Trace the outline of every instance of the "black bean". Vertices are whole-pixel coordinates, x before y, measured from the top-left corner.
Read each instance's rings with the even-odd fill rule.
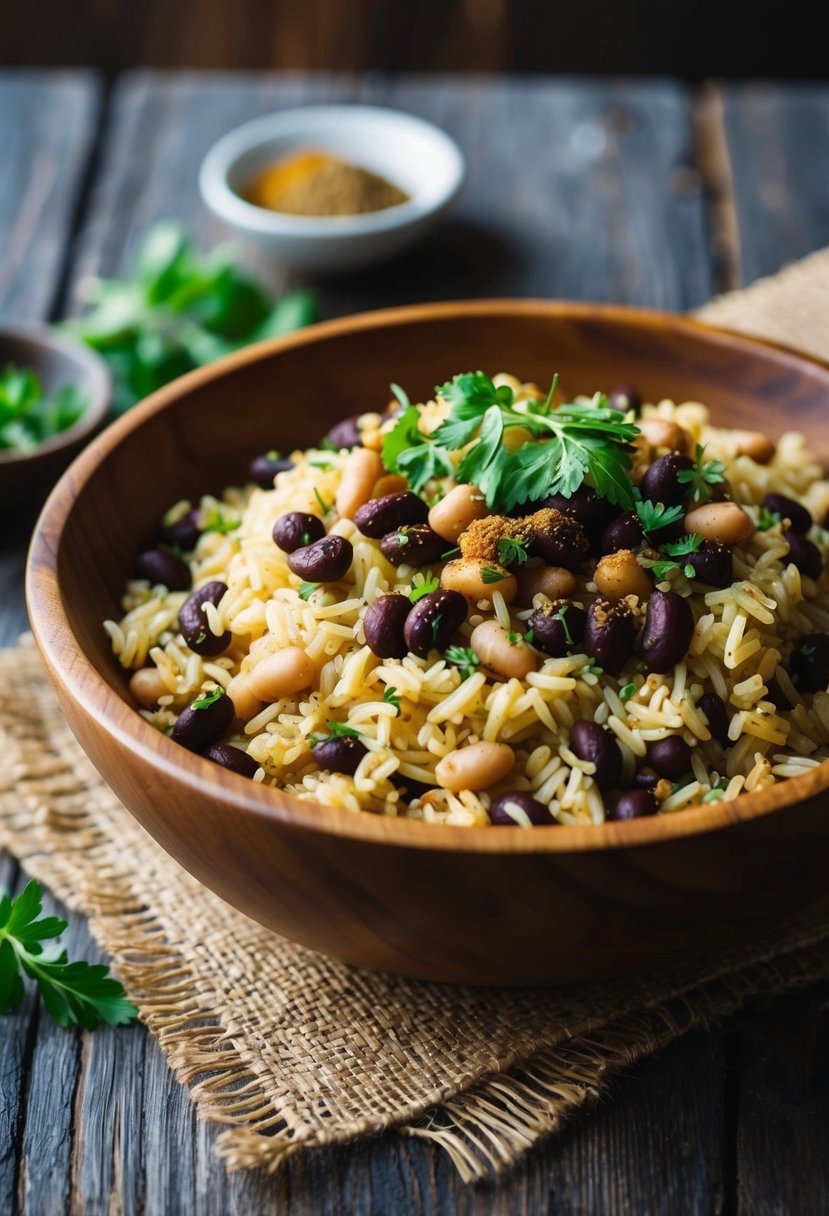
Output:
[[[573,518],[581,524],[587,533],[591,543],[598,543],[605,528],[618,511],[617,507],[599,495],[590,487],[583,485],[569,498],[559,494],[550,495],[543,502],[543,507],[552,507]]]
[[[259,766],[253,758],[241,749],[225,743],[214,743],[204,751],[203,755],[221,766],[248,778],[252,778],[257,771]]]
[[[336,772],[353,775],[367,750],[364,744],[357,738],[353,736],[332,737],[318,743],[311,749],[314,759],[320,769],[332,772]]]
[[[622,755],[614,735],[595,722],[581,720],[574,723],[570,732],[570,747],[576,756],[595,765],[596,770],[593,778],[599,788],[603,790],[617,786],[621,778],[622,770]]]
[[[407,596],[400,594],[388,594],[379,597],[369,606],[364,616],[363,625],[366,642],[373,653],[382,658],[402,658],[408,653],[408,647],[404,637],[404,626],[407,618],[413,607]]]
[[[320,518],[309,513],[299,512],[289,512],[279,517],[274,524],[272,532],[273,541],[283,552],[292,553],[302,547],[309,545],[325,536],[325,526]]]
[[[687,499],[693,488],[691,484],[679,480],[680,472],[694,469],[694,462],[688,457],[675,451],[657,458],[647,469],[640,483],[640,490],[643,498],[668,506],[681,505]]]
[[[632,784],[634,788],[654,791],[660,779],[659,776],[655,773],[644,770],[641,770],[634,774]]]
[[[658,800],[650,790],[640,789],[634,789],[621,794],[615,801],[610,808],[607,815],[608,819],[619,821],[628,820],[655,815],[659,807]]]
[[[677,593],[655,590],[648,599],[645,624],[642,642],[642,653],[646,668],[650,672],[665,673],[686,656],[694,631],[694,618],[687,600]]]
[[[211,694],[204,694],[181,712],[172,730],[172,739],[192,751],[202,752],[211,744],[217,741],[229,728],[235,716],[233,700],[226,693],[220,693],[216,699],[211,699]],[[203,700],[209,702],[201,708],[195,707]]]
[[[420,798],[436,787],[423,783],[396,772],[389,776],[389,781],[400,791],[404,801],[408,803]]]
[[[321,583],[338,581],[346,574],[353,560],[353,547],[349,541],[339,535],[333,534],[293,551],[288,558],[288,565],[292,572],[307,581]]]
[[[823,565],[822,555],[817,545],[807,538],[792,530],[783,532],[783,539],[789,543],[789,552],[786,561],[795,565],[802,574],[816,580],[820,577]]]
[[[625,600],[611,601],[600,599],[595,601],[588,607],[585,625],[584,640],[586,652],[594,657],[598,665],[611,674],[618,674],[631,655],[638,630],[638,617]]]
[[[813,523],[812,515],[802,504],[784,495],[776,493],[767,493],[763,500],[763,505],[768,511],[778,514],[783,520],[788,519],[791,531],[801,534],[807,534]]]
[[[354,414],[339,421],[330,429],[326,436],[327,441],[336,448],[342,450],[361,445],[361,436],[357,421],[361,414]]]
[[[608,396],[608,402],[611,408],[623,412],[633,411],[637,417],[641,409],[642,400],[636,389],[628,385],[622,385],[613,388]]]
[[[262,489],[269,490],[273,489],[276,475],[294,468],[291,458],[281,457],[277,451],[269,451],[254,458],[249,465],[248,474],[249,478]]]
[[[814,692],[826,690],[829,683],[829,634],[822,633],[801,636],[789,659],[789,671],[796,688],[801,692]]]
[[[697,703],[697,707],[705,718],[710,731],[714,739],[725,749],[733,745],[728,734],[730,723],[728,711],[724,702],[716,693],[708,692],[701,697]]]
[[[579,568],[589,552],[590,542],[584,527],[573,517],[560,511],[549,527],[533,526],[531,552],[539,556],[548,564],[572,570]]]
[[[180,630],[189,648],[196,653],[206,657],[211,657],[222,653],[230,643],[231,635],[227,630],[219,637],[210,630],[202,606],[208,602],[217,606],[228,589],[226,584],[220,581],[211,581],[193,592],[181,607],[178,620]]]
[[[416,603],[407,617],[404,628],[404,638],[409,651],[424,659],[432,649],[443,650],[450,642],[453,635],[467,617],[467,602],[464,596],[453,590],[440,589],[424,596]]]
[[[781,712],[789,712],[793,707],[792,702],[782,687],[775,674],[765,681],[767,690],[766,699],[772,702],[776,709]]]
[[[161,539],[168,544],[175,546],[183,551],[188,552],[193,550],[202,532],[201,523],[201,511],[197,508],[193,508],[187,512],[173,523],[161,527]]]
[[[353,517],[353,521],[362,534],[371,538],[380,538],[407,525],[425,524],[429,513],[428,505],[416,494],[410,491],[404,491],[373,499],[359,507]]]
[[[421,567],[438,563],[451,547],[451,543],[436,533],[426,524],[416,524],[409,527],[404,527],[389,533],[382,538],[380,548],[387,560],[396,566],[406,564],[415,567]]]
[[[688,554],[679,560],[693,568],[693,577],[705,584],[717,588],[729,587],[733,581],[733,562],[731,548],[721,543],[705,540],[696,552]]]
[[[651,742],[647,748],[647,759],[649,764],[663,777],[676,781],[690,771],[692,750],[688,744],[681,736],[673,735],[663,739]]]
[[[625,512],[611,521],[603,531],[600,543],[601,555],[608,555],[623,549],[635,550],[644,543],[644,535],[641,523],[637,515],[631,512]]]
[[[512,791],[499,796],[493,801],[489,811],[491,823],[498,826],[526,826],[526,818],[532,825],[552,825],[557,823],[547,807],[526,791]]]
[[[582,606],[565,599],[558,599],[537,609],[526,623],[533,632],[533,643],[537,648],[554,657],[563,657],[580,646],[584,638],[586,612]]]
[[[149,580],[153,584],[162,584],[171,591],[190,590],[192,581],[190,569],[186,562],[169,550],[161,549],[153,549],[140,554],[137,559],[136,566],[139,577]]]

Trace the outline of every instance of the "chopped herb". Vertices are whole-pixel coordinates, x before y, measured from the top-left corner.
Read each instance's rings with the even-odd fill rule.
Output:
[[[757,526],[759,530],[764,532],[769,530],[781,522],[781,515],[766,508],[768,507],[762,506],[760,512]]]
[[[644,533],[648,535],[672,524],[682,518],[684,513],[682,506],[667,507],[661,503],[655,503],[650,500],[637,499],[635,509]]]
[[[77,422],[84,412],[87,402],[78,388],[70,384],[64,385],[51,394],[47,394],[38,375],[30,369],[9,365],[0,374],[0,450],[30,451],[46,440],[67,430]]]
[[[0,1013],[5,1014],[18,1009],[24,997],[23,975],[35,980],[47,1011],[61,1028],[77,1024],[91,1031],[101,1022],[114,1026],[128,1024],[137,1017],[137,1009],[125,999],[122,985],[108,975],[108,968],[102,965],[68,961],[66,952],[57,943],[45,947],[42,942],[61,936],[68,924],[58,917],[42,917],[42,886],[31,880],[15,899],[4,893],[0,899]]]
[[[437,446],[419,430],[420,411],[414,406],[408,406],[393,429],[385,436],[382,449],[382,462],[390,472],[397,472],[405,476],[414,490],[421,490],[429,481],[442,477],[452,476],[454,467],[448,454]]]
[[[402,547],[409,543],[410,539],[409,532],[403,528],[395,537],[395,543],[398,547]]]
[[[302,582],[298,589],[298,594],[304,601],[308,602],[315,591],[319,589],[320,585],[319,583],[307,582]]]
[[[400,710],[401,698],[394,686],[388,685],[384,690],[382,697],[383,702],[394,706],[397,715],[400,715]]]
[[[395,383],[390,383],[390,389],[399,404],[405,409],[410,408],[411,403],[407,393],[405,391],[401,386]]]
[[[324,516],[328,514],[333,510],[334,502],[326,503],[316,486],[314,489],[314,494],[318,504]]]
[[[266,454],[266,460],[273,462],[277,461],[282,457],[279,451],[275,449],[270,449]]]
[[[505,566],[522,564],[528,560],[527,546],[529,541],[521,537],[514,538],[504,537],[499,540],[497,545],[500,562]]]
[[[803,643],[797,648],[798,652],[805,658],[811,658],[815,653],[815,647],[806,643]]]
[[[682,569],[687,579],[693,579],[696,575],[696,571],[692,563],[685,563],[674,560],[675,558],[698,552],[704,540],[703,535],[691,533],[677,541],[667,543],[664,547],[669,557],[652,563],[650,567],[658,581],[662,581],[668,574],[674,570]]]
[[[333,456],[327,452],[320,454],[308,457],[308,463],[313,467],[325,470],[329,469],[333,466],[334,460]]]
[[[619,695],[622,702],[625,703],[633,696],[634,696],[637,690],[637,685],[634,683],[627,683],[620,691]]]
[[[319,450],[332,453],[336,453],[340,450],[334,442],[327,436],[325,436],[320,441],[318,445]]]
[[[441,554],[441,560],[447,561],[452,559],[461,553],[460,546],[456,546]]]
[[[716,459],[704,461],[704,445],[697,444],[695,449],[694,468],[680,470],[676,477],[681,484],[692,486],[691,494],[692,500],[698,503],[709,501],[711,495],[711,486],[725,481],[725,465],[720,461]]]
[[[319,743],[328,741],[332,739],[347,737],[361,737],[361,732],[345,723],[330,721],[327,724],[327,733],[318,735],[314,733],[308,736],[311,747],[316,747]]]
[[[209,692],[202,695],[191,703],[191,708],[195,710],[203,710],[208,708],[219,700],[225,695],[225,691],[222,686],[218,686]]]
[[[713,788],[701,798],[701,803],[705,804],[709,804],[722,799],[724,795],[724,790],[717,788]]]
[[[219,504],[213,504],[201,513],[201,527],[204,532],[215,532],[226,535],[240,527],[242,522],[241,518],[226,515]]]
[[[195,639],[195,644],[200,645],[204,643],[207,639],[207,634],[205,630],[200,630]]]
[[[484,584],[491,584],[502,581],[507,577],[504,573],[490,566],[486,566],[481,569],[481,577]]]
[[[409,596],[411,603],[415,604],[422,598],[438,589],[439,585],[439,578],[425,574],[416,574],[412,581]]]
[[[458,646],[449,646],[444,653],[445,659],[460,670],[463,679],[469,678],[480,664],[480,660],[478,656],[472,649]]]
[[[534,629],[530,627],[527,631],[524,636],[524,640],[528,646],[534,643]]]
[[[524,639],[520,633],[513,631],[507,631],[506,636],[511,645],[520,645],[523,643]]]
[[[443,612],[437,611],[430,623],[433,643],[437,644],[439,633],[441,623],[443,619]]]
[[[553,619],[557,619],[561,622],[567,645],[570,646],[574,645],[574,639],[566,620],[566,615],[569,605],[565,605],[553,615]]]
[[[586,667],[584,668],[587,672],[596,676],[601,676],[605,674],[605,669],[596,663],[595,659],[591,659]]]

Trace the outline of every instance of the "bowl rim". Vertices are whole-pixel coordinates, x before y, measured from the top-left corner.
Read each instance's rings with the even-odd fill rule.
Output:
[[[159,733],[110,687],[78,644],[65,612],[57,575],[57,560],[61,536],[80,490],[107,455],[148,420],[205,383],[233,375],[236,370],[287,350],[376,327],[403,327],[428,319],[492,316],[502,313],[616,320],[647,329],[656,326],[703,337],[714,344],[770,351],[790,365],[810,364],[829,374],[829,362],[765,338],[749,336],[678,314],[613,304],[507,298],[420,304],[372,311],[335,319],[256,344],[189,373],[158,390],[111,425],[76,458],[49,495],[35,529],[27,561],[26,593],[32,631],[53,682],[118,745],[126,747],[152,768],[208,800],[223,796],[229,814],[243,812],[285,827],[337,837],[431,851],[496,854],[588,853],[657,844],[726,829],[789,808],[829,789],[829,760],[803,774],[727,802],[718,801],[672,814],[623,822],[607,821],[600,824],[499,827],[494,831],[351,811],[301,799],[250,781],[184,749]]]
[[[225,222],[251,232],[290,239],[318,241],[322,243],[404,229],[446,209],[458,195],[465,178],[465,159],[457,142],[441,128],[420,116],[388,107],[359,103],[292,107],[255,118],[227,132],[211,146],[202,161],[198,175],[200,193],[207,206]],[[282,133],[274,128],[285,126],[285,135],[290,134],[290,125],[300,116],[332,116],[372,121],[379,117],[424,132],[452,163],[450,177],[442,193],[427,205],[413,195],[403,202],[381,210],[355,215],[308,217],[273,211],[248,202],[229,185],[229,175],[239,159]]]
[[[30,450],[21,453],[13,449],[0,450],[0,467],[21,466],[73,445],[95,430],[105,417],[112,397],[113,383],[110,370],[101,356],[75,339],[63,334],[43,323],[0,325],[0,339],[23,340],[60,352],[82,369],[89,382],[89,399],[81,415],[71,427],[43,441]]]

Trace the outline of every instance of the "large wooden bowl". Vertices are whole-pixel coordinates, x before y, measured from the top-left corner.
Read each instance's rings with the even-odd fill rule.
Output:
[[[458,370],[506,369],[544,384],[557,369],[566,390],[587,391],[632,382],[650,399],[666,396],[707,402],[717,422],[763,429],[775,437],[792,426],[804,430],[815,454],[829,464],[829,368],[786,350],[665,315],[600,306],[538,302],[484,302],[411,307],[335,321],[249,350],[179,380],[136,408],[89,447],[64,476],[45,507],[31,550],[27,589],[33,628],[68,721],[97,768],[134,815],[181,864],[230,903],[285,936],[353,963],[441,981],[511,985],[568,982],[648,968],[691,951],[709,950],[758,930],[824,894],[829,865],[829,764],[754,794],[658,818],[586,827],[468,829],[383,818],[317,806],[251,783],[179,747],[144,723],[128,699],[124,674],[113,660],[101,621],[118,614],[119,591],[166,508],[177,499],[218,491],[241,477],[251,455],[275,446],[287,450],[316,440],[338,416],[384,406],[390,381],[400,382],[416,401]]]

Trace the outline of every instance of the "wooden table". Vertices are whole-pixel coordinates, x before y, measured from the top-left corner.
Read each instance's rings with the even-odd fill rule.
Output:
[[[137,233],[160,217],[181,217],[206,247],[226,235],[200,206],[196,170],[208,146],[230,126],[281,106],[320,100],[358,100],[395,105],[434,120],[458,138],[470,162],[467,188],[451,219],[433,240],[402,260],[364,275],[316,284],[325,316],[416,300],[493,295],[592,298],[686,310],[829,242],[829,89],[759,86],[712,88],[695,95],[673,83],[361,77],[129,75],[108,92],[92,74],[0,73],[0,316],[9,320],[55,318],[77,309],[77,288],[84,275],[122,270]],[[198,1125],[185,1091],[174,1082],[155,1043],[142,1027],[84,1034],[56,1029],[32,1000],[0,1025],[0,1213],[254,1214],[274,1211],[306,1214],[505,1213],[761,1214],[829,1212],[829,1024],[822,992],[758,1002],[722,1029],[690,1035],[617,1086],[614,1099],[580,1120],[496,1185],[464,1189],[447,1159],[429,1147],[389,1135],[361,1145],[297,1157],[277,1179],[239,1173],[229,1178],[211,1154],[215,1130]],[[10,644],[25,625],[21,580],[31,512],[5,518],[0,533],[0,643]],[[80,918],[70,917],[69,948],[92,959],[97,953]],[[0,884],[19,888],[22,878],[13,860],[0,858]],[[274,286],[290,281],[271,270]]]

